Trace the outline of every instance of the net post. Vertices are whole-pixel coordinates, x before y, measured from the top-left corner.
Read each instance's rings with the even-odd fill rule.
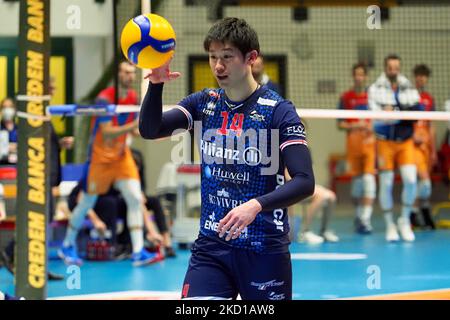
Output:
[[[31,117],[19,117],[18,130],[18,161],[17,166],[18,176],[17,180],[18,190],[17,196],[16,243],[15,254],[16,268],[16,295],[30,299],[47,299],[48,245],[48,225],[51,202],[50,173],[50,122],[38,117],[44,116],[48,102],[45,96],[49,94],[50,25],[50,0],[31,1],[20,0],[19,58],[19,95],[26,98],[18,100],[18,111]]]
[[[144,98],[148,88],[147,82],[144,78],[146,74],[146,70],[144,68],[141,73],[141,102],[142,102]],[[141,0],[141,14],[146,14],[151,13],[151,0]]]

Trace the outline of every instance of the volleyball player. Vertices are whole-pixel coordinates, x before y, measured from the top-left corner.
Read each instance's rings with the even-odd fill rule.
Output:
[[[417,173],[414,155],[414,143],[413,139],[414,129],[414,121],[403,120],[376,121],[374,125],[377,141],[377,161],[379,173],[379,197],[380,205],[383,211],[386,224],[386,238],[388,242],[400,240],[399,232],[404,241],[413,242],[415,237],[410,224],[410,214],[416,198],[417,184]],[[396,55],[388,55],[384,60],[384,71],[370,87],[368,93],[369,108],[373,110],[397,111],[408,110],[422,110],[418,91],[405,76],[400,73],[401,59]],[[393,196],[394,171],[397,167],[400,171],[403,185],[401,213],[396,226],[394,220],[393,211],[394,207]]]
[[[356,205],[356,211],[355,228],[356,232],[363,234],[368,234],[372,232],[371,219],[373,208],[373,203],[376,196],[375,161],[375,136],[373,132],[372,123],[370,120],[360,119],[343,119],[338,121],[339,128],[347,131],[346,139],[347,161],[352,179],[352,184],[351,193]],[[367,78],[367,68],[362,62],[354,65],[352,69],[353,87],[342,94],[339,103],[338,108],[348,110],[368,110],[367,89],[365,85]]]
[[[112,116],[103,116],[94,118],[89,153],[89,157],[86,167],[83,183],[83,195],[74,209],[62,247],[58,252],[59,256],[68,264],[82,264],[81,260],[77,253],[75,242],[78,232],[89,210],[93,208],[99,195],[106,194],[112,185],[121,192],[127,205],[127,222],[132,244],[132,260],[135,267],[155,262],[162,259],[159,253],[150,253],[144,247],[143,227],[144,221],[142,206],[143,202],[138,170],[129,148],[126,143],[127,134],[137,133],[138,121],[135,114],[124,114]],[[135,75],[135,68],[130,62],[122,62],[119,66],[119,104],[137,104],[137,93],[131,88]],[[114,102],[115,88],[109,87],[101,92],[96,102],[109,104]]]
[[[226,18],[214,23],[205,38],[204,49],[208,52],[211,70],[221,89],[207,89],[190,95],[179,102],[178,107],[162,113],[162,94],[164,83],[179,77],[181,73],[169,71],[169,63],[160,68],[152,70],[147,77],[151,83],[141,108],[139,129],[143,138],[154,139],[171,135],[175,129],[193,129],[194,123],[201,125],[200,150],[202,158],[201,190],[202,204],[199,235],[192,248],[192,254],[182,290],[182,297],[190,299],[233,299],[239,294],[244,299],[279,300],[292,298],[292,272],[289,248],[289,229],[287,212],[285,208],[311,195],[314,190],[314,178],[304,128],[296,112],[294,105],[266,87],[258,84],[252,75],[251,68],[259,53],[258,36],[245,20],[234,18]],[[273,150],[268,164],[262,163],[264,150]],[[279,164],[274,172],[264,173],[264,169],[279,160]],[[284,170],[286,166],[292,179],[288,183],[284,182]],[[279,129],[279,135],[272,138],[271,129]],[[257,143],[248,137],[252,129]]]
[[[436,132],[430,121],[420,120],[415,123],[414,130],[414,142],[415,146],[414,150],[418,176],[418,188],[417,192],[418,208],[414,208],[411,217],[411,223],[415,226],[420,226],[417,214],[418,209],[419,209],[425,226],[435,230],[435,226],[431,214],[430,202],[429,200],[432,193],[432,187],[430,175],[432,168],[437,162],[437,154],[435,142],[436,140]],[[415,67],[413,71],[416,89],[419,91],[421,103],[424,107],[424,111],[435,111],[434,97],[424,89],[431,74],[430,68],[426,64],[415,65]]]

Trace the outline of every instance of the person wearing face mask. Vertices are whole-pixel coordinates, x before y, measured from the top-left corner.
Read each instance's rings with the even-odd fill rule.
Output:
[[[51,213],[55,212],[54,203],[54,197],[58,196],[59,190],[58,186],[61,182],[61,165],[60,152],[64,149],[68,150],[72,148],[74,143],[74,138],[71,136],[58,137],[52,123],[50,123],[50,151],[50,185],[52,189],[52,197],[50,197],[50,203]],[[2,115],[1,128],[9,132],[9,137],[10,151],[7,164],[13,164],[17,163],[17,156],[15,157],[15,161],[11,161],[11,154],[16,155],[17,147],[17,127],[14,120],[16,109],[13,100],[8,98],[2,101],[1,106]],[[0,252],[0,260],[10,273],[14,275],[15,251],[16,240],[12,239],[7,245],[5,249]],[[63,280],[65,276],[48,271],[48,280]],[[49,93],[53,96],[56,89],[54,77],[51,77],[49,85]],[[53,214],[50,214],[49,219],[50,223],[53,219]],[[11,118],[12,112],[8,109],[12,108],[14,112]],[[0,201],[0,212],[2,207]],[[1,220],[1,212],[0,214],[0,222]]]
[[[1,113],[0,130],[0,134],[2,145],[2,150],[0,153],[0,164],[13,164],[17,163],[17,142],[18,136],[17,129],[17,125],[15,121],[16,108],[14,100],[11,98],[6,98],[1,101],[0,106]],[[7,149],[3,148],[3,144],[8,145]]]

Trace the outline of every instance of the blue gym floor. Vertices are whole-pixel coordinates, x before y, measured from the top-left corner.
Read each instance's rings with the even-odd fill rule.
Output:
[[[420,291],[445,292],[445,298],[450,291],[450,230],[424,231],[416,231],[416,241],[412,243],[386,243],[384,239],[383,221],[379,219],[374,221],[375,233],[369,236],[353,234],[351,218],[340,218],[333,221],[333,228],[342,239],[338,244],[327,243],[315,246],[296,243],[291,244],[291,251],[293,255],[293,285],[294,299],[321,299],[354,298],[400,293],[410,293]],[[134,268],[129,261],[107,262],[85,262],[81,269],[80,289],[68,290],[66,280],[49,282],[48,291],[49,298],[86,295],[80,298],[95,298],[172,299],[178,298],[190,253],[186,250],[177,250],[178,256],[146,267]],[[13,278],[3,267],[0,271],[0,290],[12,294],[14,290]],[[54,257],[52,251],[49,268],[54,272],[68,275],[66,266]]]

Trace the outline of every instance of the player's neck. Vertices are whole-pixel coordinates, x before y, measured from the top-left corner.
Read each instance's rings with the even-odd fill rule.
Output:
[[[253,94],[259,87],[259,84],[253,78],[249,79],[243,83],[237,84],[236,85],[232,87],[225,88],[224,87],[227,98],[231,100],[231,101],[238,102],[243,101]]]
[[[353,91],[357,93],[361,93],[365,91],[365,87],[360,85],[354,85],[353,90]]]
[[[122,98],[127,96],[128,94],[128,92],[130,88],[128,87],[122,86],[124,85],[119,85],[119,97],[121,97]]]

